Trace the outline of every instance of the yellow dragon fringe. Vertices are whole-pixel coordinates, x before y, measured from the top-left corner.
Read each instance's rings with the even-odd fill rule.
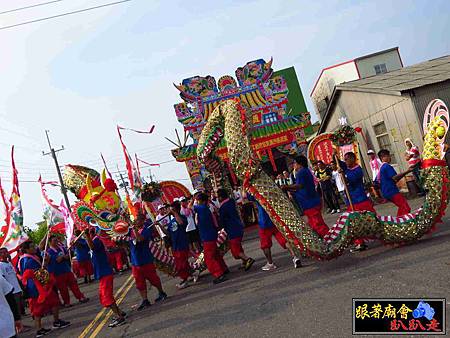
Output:
[[[427,193],[423,206],[410,214],[401,217],[379,216],[371,212],[346,212],[341,215],[336,223],[330,228],[329,233],[322,238],[302,219],[297,210],[287,196],[261,168],[259,161],[254,155],[250,146],[249,133],[251,112],[242,106],[238,99],[230,99],[219,104],[211,114],[202,132],[197,149],[197,154],[200,160],[207,165],[213,159],[217,162],[214,152],[222,137],[226,140],[229,160],[235,173],[271,217],[272,221],[297,252],[320,259],[329,259],[339,256],[356,238],[375,238],[387,243],[404,243],[417,240],[431,229],[442,218],[449,199],[447,192],[449,187],[448,170],[441,160],[442,156],[441,144],[448,129],[440,116],[434,116],[428,125],[424,141],[424,150],[422,175]]]

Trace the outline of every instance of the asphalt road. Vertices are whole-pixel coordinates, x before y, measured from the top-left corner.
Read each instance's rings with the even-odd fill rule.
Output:
[[[160,274],[164,287],[170,298],[166,301],[141,312],[132,309],[140,300],[128,273],[115,277],[115,291],[121,288],[117,298],[121,302],[120,307],[129,313],[127,324],[118,328],[107,328],[110,318],[105,318],[106,311],[100,312],[101,308],[96,297],[98,284],[81,285],[82,290],[92,299],[88,304],[74,306],[62,311],[61,317],[72,322],[70,328],[50,333],[48,337],[252,337],[350,337],[352,333],[352,298],[401,297],[419,298],[423,297],[448,298],[447,309],[450,302],[449,288],[450,272],[450,218],[446,215],[444,222],[432,236],[428,236],[413,245],[397,248],[371,243],[370,250],[355,254],[347,253],[335,260],[325,262],[303,259],[304,268],[294,269],[290,256],[275,243],[273,248],[274,260],[279,268],[271,272],[265,272],[260,269],[265,263],[255,229],[247,233],[244,248],[247,254],[255,258],[257,262],[249,272],[238,271],[239,263],[227,254],[226,260],[232,270],[228,281],[216,286],[211,283],[211,276],[206,272],[196,285],[178,291],[175,286],[177,281]],[[377,207],[380,214],[394,214],[393,208],[387,205]],[[33,329],[19,337],[32,337]],[[156,297],[156,289],[149,291],[152,300]],[[416,207],[422,203],[419,199],[410,203]],[[29,317],[24,320],[27,326],[33,325]],[[329,224],[337,217],[327,216]],[[44,323],[49,324],[51,318],[45,318]]]

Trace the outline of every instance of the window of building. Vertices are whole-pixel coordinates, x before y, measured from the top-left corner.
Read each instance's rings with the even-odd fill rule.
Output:
[[[272,113],[265,114],[263,117],[264,124],[269,124],[277,121],[278,119],[278,117],[276,113],[272,112]]]
[[[382,63],[384,64],[379,64],[374,66],[375,71],[378,76],[378,74],[387,73],[387,71],[386,64]]]
[[[379,147],[380,151],[382,149],[386,149],[390,151],[391,155],[391,163],[395,164],[396,162],[395,153],[394,155],[393,150],[389,135],[388,135],[386,126],[384,122],[381,122],[373,126],[373,128]]]

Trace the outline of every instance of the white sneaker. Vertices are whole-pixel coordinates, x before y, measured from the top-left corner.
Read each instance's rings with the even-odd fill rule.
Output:
[[[331,212],[331,214],[337,213],[335,212],[337,211],[333,209]]]
[[[266,263],[266,265],[264,265],[261,269],[264,271],[269,271],[274,270],[278,267],[274,264]]]
[[[183,281],[180,283],[176,285],[179,290],[180,288],[180,290],[188,287],[189,285],[187,280]]]
[[[336,212],[339,213],[342,211],[339,209],[337,209]]]
[[[193,283],[197,283],[198,279],[199,279],[200,271],[196,270],[193,274]]]
[[[294,257],[293,260],[294,266],[295,268],[299,268],[302,267],[302,266],[300,258],[296,257]]]

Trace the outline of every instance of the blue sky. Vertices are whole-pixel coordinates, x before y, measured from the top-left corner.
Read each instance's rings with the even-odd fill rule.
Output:
[[[136,152],[147,162],[171,161],[170,145],[163,137],[175,138],[174,129],[182,127],[176,120],[172,105],[180,100],[177,91],[172,84],[194,75],[211,75],[217,78],[226,74],[234,75],[235,69],[254,59],[274,57],[273,69],[295,66],[308,108],[314,110],[308,95],[322,68],[383,49],[399,46],[403,62],[407,65],[450,54],[450,21],[445,13],[450,13],[450,1],[421,1],[275,1],[164,1],[134,0],[120,5],[0,31],[0,174],[9,190],[9,145],[15,144],[26,225],[41,220],[41,200],[38,183],[26,182],[36,180],[40,171],[45,179],[56,179],[52,160],[41,155],[41,150],[47,150],[44,129],[49,129],[55,148],[63,144],[67,150],[59,153],[60,163],[82,164],[101,169],[100,151],[104,154],[111,170],[124,167],[115,127],[117,123],[132,128],[145,128],[156,123],[155,133],[149,136],[126,134],[125,140],[131,152]],[[0,15],[0,26],[7,25],[110,2],[106,0],[67,0],[61,2],[24,11]],[[183,164],[170,162],[152,171],[158,179],[179,179],[188,185],[187,174]],[[5,0],[0,2],[0,11],[42,2],[38,0]],[[59,201],[57,190],[51,195]]]

